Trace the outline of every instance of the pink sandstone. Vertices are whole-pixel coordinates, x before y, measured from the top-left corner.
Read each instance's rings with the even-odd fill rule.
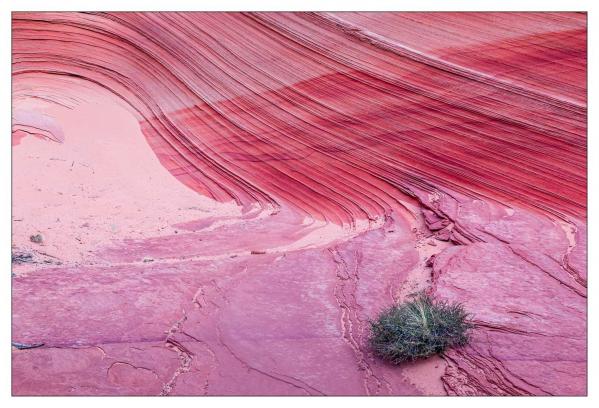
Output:
[[[13,347],[12,391],[19,395],[586,395],[586,14],[568,13],[14,13],[13,22],[13,253],[30,254],[31,260],[13,263],[12,332]],[[368,321],[384,308],[422,289],[439,299],[461,302],[472,315],[475,325],[470,345],[427,360],[394,367],[375,359],[367,347]],[[30,242],[32,234],[42,234],[42,243]]]

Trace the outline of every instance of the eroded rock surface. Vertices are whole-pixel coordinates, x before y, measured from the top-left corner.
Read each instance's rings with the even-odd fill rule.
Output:
[[[449,393],[460,395],[580,395],[586,393],[586,280],[569,266],[570,262],[584,262],[574,250],[580,241],[576,240],[570,244],[565,225],[542,216],[517,211],[485,217],[472,216],[474,208],[477,214],[494,213],[493,205],[476,200],[443,197],[442,202],[452,203],[438,207],[454,207],[453,220],[476,238],[475,242],[455,246],[442,252],[432,260],[433,278],[432,293],[438,298],[460,302],[473,313],[476,326],[471,344],[463,349],[450,351],[444,356],[449,365],[443,380]],[[568,224],[567,228],[577,229],[576,224]],[[584,236],[581,230],[578,239]]]
[[[577,13],[368,13],[13,13],[13,252],[12,333],[13,347],[13,393],[19,395],[379,395],[580,395],[586,392],[586,15]],[[382,309],[423,289],[438,298],[464,303],[476,323],[470,345],[424,361],[393,368],[373,358],[367,347],[368,321]],[[39,244],[29,241],[32,235],[44,236]]]

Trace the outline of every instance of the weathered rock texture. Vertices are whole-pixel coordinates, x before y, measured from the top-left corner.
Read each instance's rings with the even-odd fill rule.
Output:
[[[13,264],[13,394],[186,395],[412,395],[416,394],[499,395],[580,395],[586,393],[586,19],[585,13],[257,13],[14,13],[13,18],[13,252],[20,261]],[[369,320],[385,307],[417,290],[427,290],[437,298],[463,302],[477,324],[470,345],[428,361],[393,368],[374,359],[366,346]],[[44,238],[37,244],[28,240],[35,233]]]

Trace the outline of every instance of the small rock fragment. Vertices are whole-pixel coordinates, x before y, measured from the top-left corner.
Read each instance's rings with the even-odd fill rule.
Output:
[[[31,253],[21,252],[13,252],[11,257],[12,263],[16,264],[27,263],[32,263],[33,261],[33,257]]]
[[[43,238],[41,234],[30,235],[30,241],[34,243],[41,244],[43,240]]]
[[[11,342],[12,346],[20,350],[27,349],[37,348],[42,346],[45,344],[43,343],[36,343],[28,344],[15,342]]]

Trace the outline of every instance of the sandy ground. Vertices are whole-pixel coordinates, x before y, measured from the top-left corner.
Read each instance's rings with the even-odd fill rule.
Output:
[[[49,103],[40,102],[14,107],[15,111],[27,109],[28,117],[37,116],[44,118],[43,123],[52,123],[54,131],[60,130],[63,142],[31,135],[22,138],[19,144],[13,147],[13,248],[41,253],[56,261],[81,263],[92,262],[92,250],[116,240],[171,234],[176,231],[175,224],[210,217],[238,217],[241,209],[233,203],[218,203],[200,195],[183,185],[164,169],[145,141],[135,117],[112,95],[96,90],[91,94],[87,88],[76,87],[74,92],[87,90],[87,102],[80,102],[72,109]],[[29,236],[41,234],[43,240],[41,244],[32,243]]]

